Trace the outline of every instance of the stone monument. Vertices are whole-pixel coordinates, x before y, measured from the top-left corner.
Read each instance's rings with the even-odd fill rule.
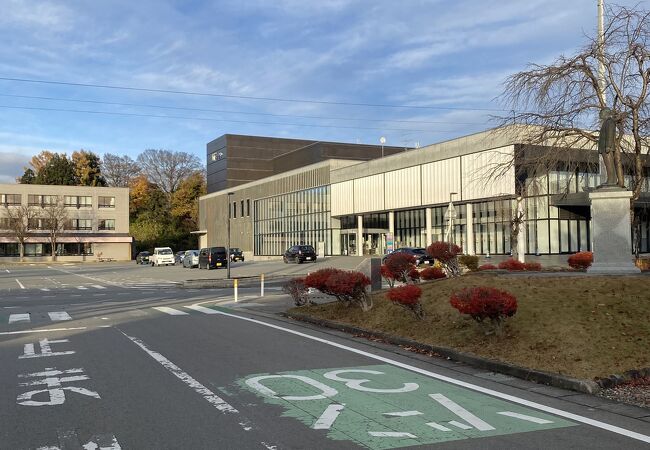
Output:
[[[591,208],[591,235],[594,260],[587,272],[599,274],[630,274],[639,273],[640,269],[635,266],[631,250],[630,200],[633,192],[619,186],[614,161],[614,153],[616,149],[616,121],[613,112],[608,108],[604,108],[600,114],[602,122],[599,134],[598,150],[603,159],[603,164],[606,171],[606,181],[589,193],[589,197]]]

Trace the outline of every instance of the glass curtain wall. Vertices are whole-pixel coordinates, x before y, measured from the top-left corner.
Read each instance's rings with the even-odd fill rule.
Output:
[[[515,208],[515,200],[511,199],[497,199],[483,202],[473,203],[473,210],[472,219],[474,235],[474,249],[477,254],[510,254],[511,250],[511,234],[510,225],[513,214],[513,208]]]
[[[332,231],[330,211],[330,186],[324,186],[262,199],[254,201],[254,249],[255,255],[282,255],[289,246],[296,245],[312,245],[318,251],[318,243],[323,241],[325,255],[332,255]]]

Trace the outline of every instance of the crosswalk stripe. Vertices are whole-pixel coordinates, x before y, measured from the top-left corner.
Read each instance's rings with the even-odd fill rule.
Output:
[[[187,312],[181,311],[173,308],[167,307],[155,307],[153,308],[161,312],[171,315],[189,315]]]
[[[210,308],[205,307],[198,305],[189,305],[191,306],[186,306],[184,307],[198,312],[199,312],[207,314],[218,314],[218,311],[215,310]]]
[[[99,285],[90,285],[93,287],[97,289],[106,289],[106,287]]]
[[[54,321],[63,321],[72,320],[71,316],[66,312],[65,311],[62,311],[58,312],[49,312],[48,314],[51,320]]]
[[[30,314],[28,313],[22,313],[20,314],[10,314],[9,319],[9,324],[15,323],[18,322],[30,322]]]

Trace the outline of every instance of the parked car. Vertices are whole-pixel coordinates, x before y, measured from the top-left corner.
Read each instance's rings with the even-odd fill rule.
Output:
[[[199,269],[205,268],[209,270],[215,268],[225,268],[227,265],[227,253],[225,247],[210,247],[208,248],[202,248],[199,253],[199,261],[198,265]]]
[[[286,250],[283,256],[283,261],[287,263],[291,262],[302,263],[306,261],[315,262],[317,258],[315,250],[312,245],[295,245]]]
[[[199,250],[186,250],[182,259],[182,263],[183,267],[187,268],[191,268],[198,267],[199,263]]]
[[[231,248],[230,251],[230,255],[231,261],[235,262],[238,261],[244,261],[244,256],[242,250],[239,248]]]
[[[182,264],[185,253],[185,251],[177,251],[175,255],[175,264]]]
[[[405,253],[411,255],[415,257],[415,262],[416,266],[423,264],[433,265],[435,261],[432,257],[427,254],[425,248],[403,247],[395,250],[382,258],[382,264],[390,256],[394,254],[401,253]]]
[[[148,264],[149,262],[150,256],[150,252],[146,251],[143,251],[138,253],[135,260],[137,264]]]
[[[174,254],[171,248],[167,247],[155,247],[153,254],[150,258],[150,263],[152,266],[171,265],[175,265],[175,259]]]

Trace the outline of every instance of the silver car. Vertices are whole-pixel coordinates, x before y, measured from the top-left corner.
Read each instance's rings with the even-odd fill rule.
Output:
[[[188,268],[193,268],[198,267],[199,263],[199,250],[186,250],[182,259],[182,263],[183,267]]]

